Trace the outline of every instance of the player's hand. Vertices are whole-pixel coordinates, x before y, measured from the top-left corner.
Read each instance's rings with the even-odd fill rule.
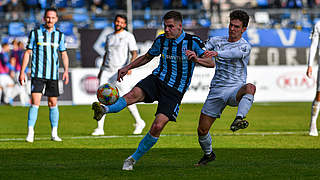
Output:
[[[20,85],[24,85],[26,83],[25,78],[25,73],[21,71],[21,74],[20,72],[18,80],[20,84]]]
[[[194,51],[186,50],[186,56],[189,58],[187,59],[195,62],[197,62],[197,56],[195,52]]]
[[[129,70],[127,73],[127,75],[131,75],[132,74],[132,70]]]
[[[309,65],[306,73],[307,77],[311,78],[312,76],[312,67],[310,66]]]
[[[215,51],[205,51],[204,53],[205,57],[214,57],[218,55],[219,54]]]
[[[118,70],[118,72],[117,81],[120,82],[122,81],[124,76],[128,73],[129,70],[127,66],[124,67]]]
[[[66,70],[63,74],[63,76],[64,77],[61,79],[65,81],[65,85],[68,84],[69,80],[69,75],[67,71]]]

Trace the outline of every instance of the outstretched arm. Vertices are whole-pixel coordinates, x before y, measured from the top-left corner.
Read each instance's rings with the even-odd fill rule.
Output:
[[[151,55],[147,53],[147,54],[141,56],[136,59],[126,66],[118,70],[117,82],[118,81],[122,81],[123,77],[127,74],[129,70],[142,66],[146,64],[152,60],[155,57]]]
[[[69,59],[67,53],[67,51],[62,51],[61,54],[63,63],[64,71],[62,79],[63,80],[65,81],[65,84],[68,84],[69,80],[69,75],[68,71],[69,65]]]
[[[19,82],[22,86],[25,82],[26,77],[25,74],[25,69],[26,69],[29,62],[30,55],[32,54],[32,50],[28,49],[29,50],[26,50],[23,57],[22,64],[19,76]]]

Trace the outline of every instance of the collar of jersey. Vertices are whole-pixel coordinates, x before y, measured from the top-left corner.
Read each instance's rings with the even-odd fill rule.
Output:
[[[176,43],[178,44],[184,39],[185,35],[185,33],[183,29],[182,32],[180,36],[176,39],[175,40]]]
[[[41,28],[43,32],[48,32],[48,31],[44,26],[44,24],[43,24],[39,27]],[[56,27],[54,25],[53,30],[52,32],[56,31]]]

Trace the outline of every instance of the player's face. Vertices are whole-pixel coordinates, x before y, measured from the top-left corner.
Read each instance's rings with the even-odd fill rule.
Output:
[[[166,38],[173,38],[175,39],[179,37],[182,31],[182,26],[181,22],[176,21],[175,22],[173,18],[171,19],[164,20],[164,29]]]
[[[126,20],[120,17],[117,17],[115,21],[114,22],[114,27],[115,31],[119,31],[124,30],[127,25],[125,21]]]
[[[48,11],[45,16],[44,19],[46,28],[50,29],[54,27],[55,23],[59,20],[58,19],[57,15],[55,11]]]
[[[247,27],[243,27],[243,23],[239,20],[237,19],[233,19],[235,20],[231,20],[229,26],[229,41],[234,42],[239,40],[242,36],[243,32],[245,32],[246,28]]]

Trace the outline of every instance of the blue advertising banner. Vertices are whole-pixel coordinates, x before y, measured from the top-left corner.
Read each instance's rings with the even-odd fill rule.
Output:
[[[254,47],[294,47],[305,48],[310,46],[311,42],[309,38],[311,31],[312,30],[307,30],[285,29],[260,29],[248,28],[246,32],[244,33],[243,37]],[[224,36],[228,35],[228,28],[222,28],[220,29],[214,29],[209,31],[209,35],[210,37],[215,36]]]

